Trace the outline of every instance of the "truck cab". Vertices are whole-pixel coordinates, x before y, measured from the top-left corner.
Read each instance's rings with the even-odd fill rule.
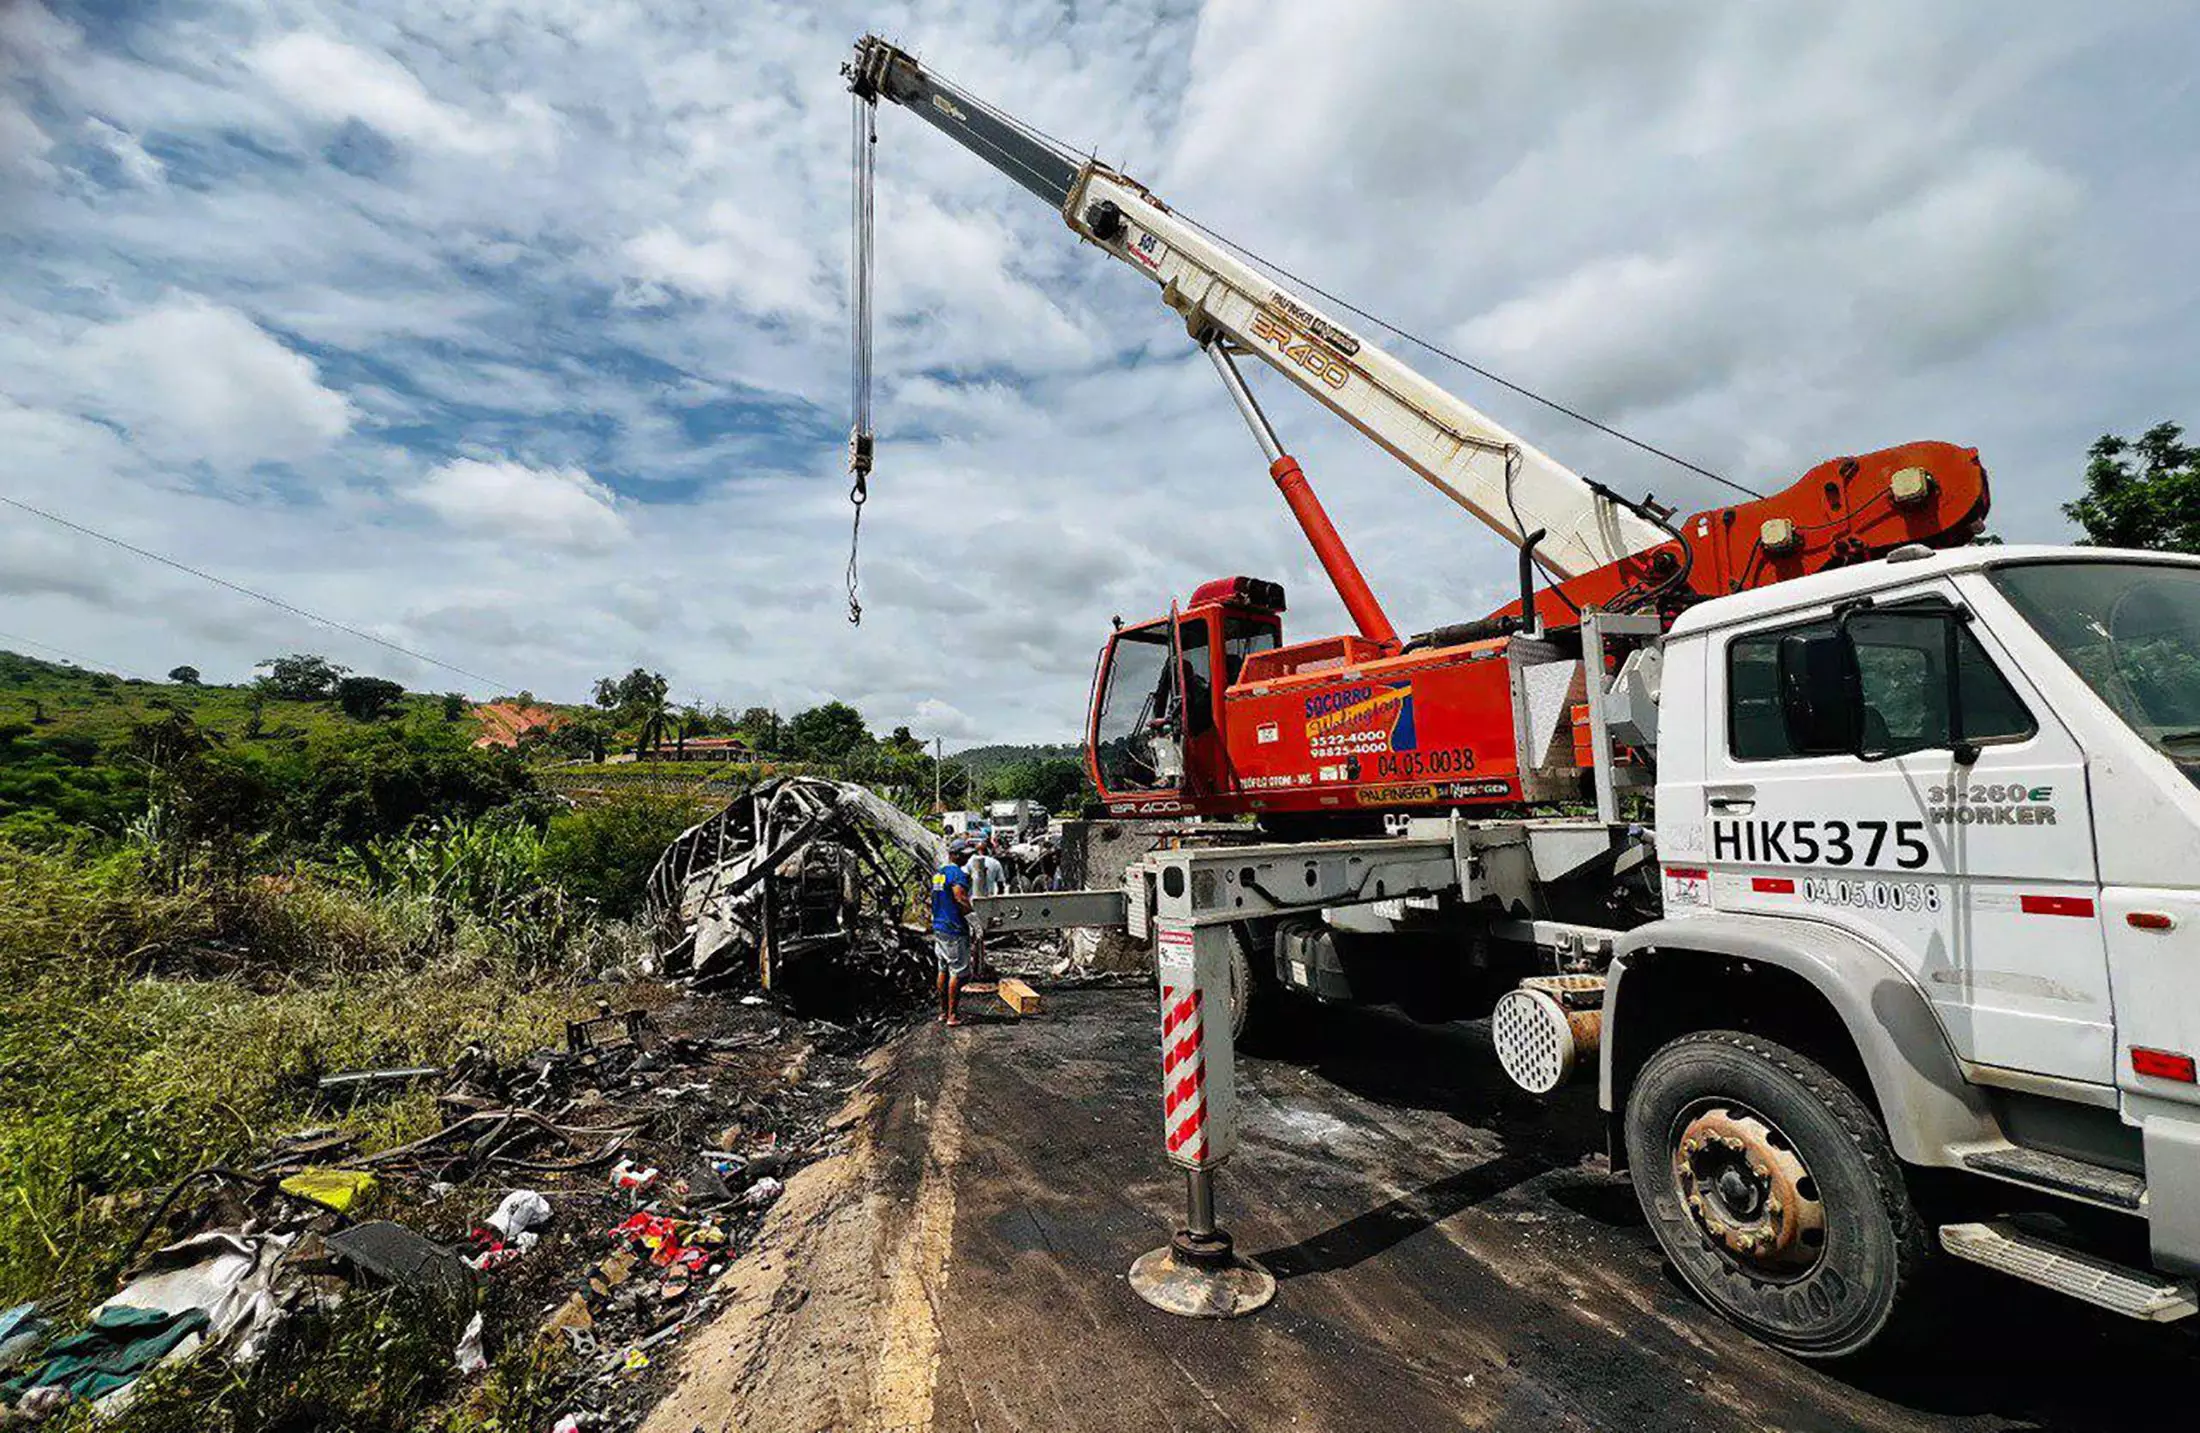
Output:
[[[2102,1279],[2102,1257],[2132,1258],[2112,1296],[2155,1318],[2189,1314],[2200,1256],[2200,560],[2105,550],[1973,546],[1939,553],[1920,549],[1700,605],[1678,618],[1664,644],[1655,813],[1665,916],[1622,937],[1607,977],[1602,1094],[1654,1227],[1685,1278],[1734,1318],[1802,1352],[1840,1352],[1892,1310],[1874,1302],[1927,1226],[1944,1251],[2067,1288]],[[1960,1210],[1936,1209],[1846,1164],[1880,1137],[1901,1168],[1978,1176]],[[1817,1133],[1823,1168],[1801,1177],[1820,1115],[1836,1129],[1868,1115],[1877,1132]],[[1792,1100],[1827,1080],[1861,1105]],[[1832,1211],[1835,1173],[1847,1177],[1848,1209]]]

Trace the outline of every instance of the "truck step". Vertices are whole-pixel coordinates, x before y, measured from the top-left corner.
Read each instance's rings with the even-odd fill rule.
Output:
[[[1938,1235],[1943,1248],[1951,1255],[2137,1319],[2165,1322],[2187,1317],[2200,1310],[2193,1283],[2171,1281],[2050,1242],[2003,1221],[1942,1226]]]
[[[2043,1151],[2010,1147],[1964,1154],[1963,1165],[1976,1172],[2126,1210],[2140,1210],[2147,1189],[2143,1176]]]

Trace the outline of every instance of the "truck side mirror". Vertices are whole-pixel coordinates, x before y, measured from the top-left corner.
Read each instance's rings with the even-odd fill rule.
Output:
[[[1844,629],[1816,635],[1794,634],[1782,638],[1776,651],[1780,702],[1789,740],[1797,755],[1857,754],[1864,736],[1864,710],[1853,644]]]
[[[1876,609],[1858,608],[1841,613],[1835,631],[1857,685],[1858,722],[1852,752],[1862,761],[1875,762],[1926,750],[1949,749],[1958,765],[1968,766],[1979,760],[1978,744],[1962,739],[1961,635],[1970,612],[1962,607],[1934,605]],[[1859,627],[1872,636],[1869,644],[1886,659],[1875,665],[1875,689],[1869,709],[1863,699],[1857,632]],[[1922,663],[1918,681],[1904,681],[1901,668],[1907,660]],[[1878,712],[1876,738],[1866,711]],[[1937,668],[1938,683],[1923,678]],[[1889,728],[1908,734],[1906,738],[1891,734]]]

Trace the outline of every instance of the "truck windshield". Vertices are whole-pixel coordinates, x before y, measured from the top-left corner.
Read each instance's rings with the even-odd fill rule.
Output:
[[[1166,713],[1171,691],[1168,672],[1171,653],[1167,622],[1122,631],[1117,638],[1103,688],[1094,733],[1095,753],[1103,787],[1110,789],[1152,787],[1159,779],[1150,746],[1149,724]]]
[[[2200,783],[2200,568],[2162,563],[2073,561],[2010,565],[1989,570],[1991,580],[2082,680],[2143,737]]]

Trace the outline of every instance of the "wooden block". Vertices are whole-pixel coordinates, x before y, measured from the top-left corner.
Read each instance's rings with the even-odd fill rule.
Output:
[[[1003,977],[999,982],[998,992],[1001,999],[1019,1016],[1039,1013],[1042,1007],[1041,997],[1034,989],[1021,980],[1013,977]]]
[[[998,986],[996,982],[988,981],[965,981],[960,988],[962,993],[967,995],[976,994],[994,994],[998,992]]]

